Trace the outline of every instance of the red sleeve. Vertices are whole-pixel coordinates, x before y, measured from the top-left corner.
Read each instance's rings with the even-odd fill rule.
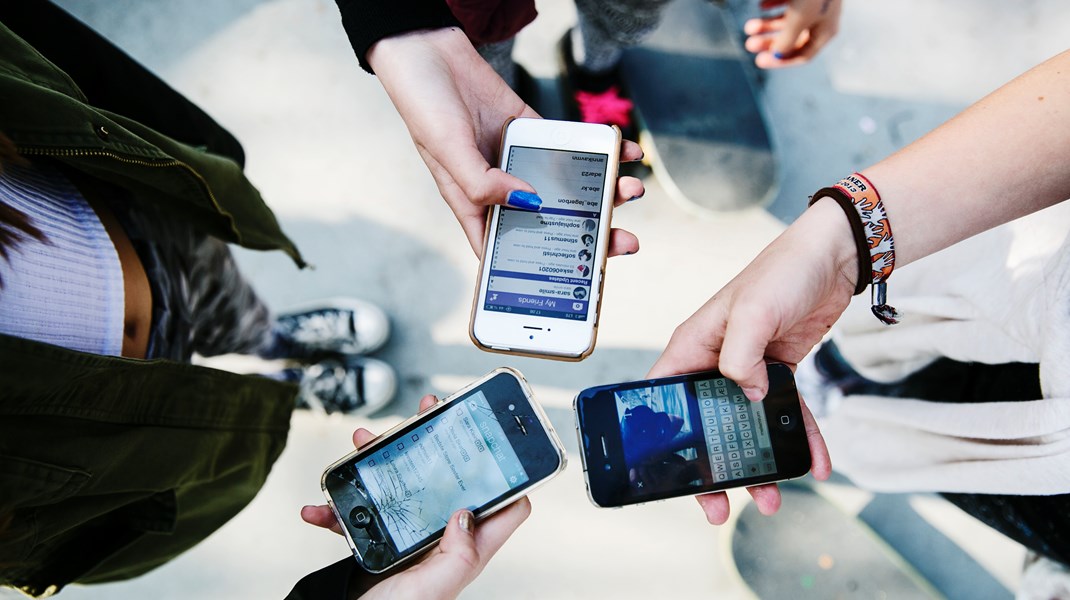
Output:
[[[537,15],[534,0],[445,0],[455,17],[459,20],[467,36],[476,46],[503,41],[514,37],[521,29],[534,20]]]

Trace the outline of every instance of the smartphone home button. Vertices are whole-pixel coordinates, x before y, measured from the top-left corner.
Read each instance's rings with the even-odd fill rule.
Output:
[[[778,427],[782,430],[788,431],[794,429],[796,425],[796,419],[790,414],[786,412],[782,412],[778,414],[776,422]]]
[[[369,509],[364,506],[357,506],[350,512],[350,521],[353,526],[359,529],[364,529],[368,527],[372,524],[372,515]]]

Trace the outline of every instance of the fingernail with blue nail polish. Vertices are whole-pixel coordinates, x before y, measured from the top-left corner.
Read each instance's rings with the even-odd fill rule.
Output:
[[[542,201],[540,197],[534,193],[519,190],[515,190],[509,193],[506,204],[512,207],[527,210],[536,211],[541,207]]]
[[[639,195],[633,196],[628,199],[627,202],[631,202],[639,199],[643,197],[643,193]]]
[[[783,53],[779,52],[774,52],[773,54],[776,59],[779,60],[784,60],[787,56]]]

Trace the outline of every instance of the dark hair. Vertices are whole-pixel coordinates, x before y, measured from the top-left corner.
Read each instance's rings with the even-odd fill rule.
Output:
[[[46,238],[42,232],[32,224],[29,217],[16,209],[0,202],[0,259],[9,260],[9,251],[22,241],[31,237],[40,241],[44,242]],[[25,166],[29,164],[25,158],[18,154],[17,148],[12,140],[0,131],[0,174],[1,176],[6,165],[16,165]],[[2,278],[0,279],[0,288],[3,284]]]

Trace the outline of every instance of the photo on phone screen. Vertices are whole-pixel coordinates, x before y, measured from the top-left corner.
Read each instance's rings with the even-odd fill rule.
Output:
[[[591,499],[601,506],[613,506],[800,477],[810,470],[810,455],[797,394],[787,367],[772,365],[770,394],[761,402],[750,402],[736,383],[714,372],[591,388],[577,396],[576,409]]]
[[[508,503],[564,468],[564,455],[554,433],[522,384],[507,369],[444,403],[441,407],[407,423],[401,428],[326,469],[322,486],[359,559],[367,569],[377,573],[418,552],[440,538],[452,513],[464,507],[481,516]]]
[[[537,211],[495,205],[490,213],[470,331],[473,340],[481,349],[580,361],[593,350],[619,156],[620,130],[605,125],[537,119],[514,119],[504,129],[500,168],[530,184],[543,202]]]

